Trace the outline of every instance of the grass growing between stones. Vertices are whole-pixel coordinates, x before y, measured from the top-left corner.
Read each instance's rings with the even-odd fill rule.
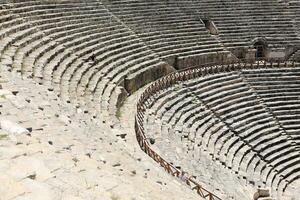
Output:
[[[7,134],[0,134],[0,140],[6,139],[8,136]]]
[[[120,200],[119,196],[118,196],[114,194],[111,196],[111,200]]]
[[[120,120],[122,113],[121,114],[121,110],[122,109],[118,108],[116,114],[117,119]]]

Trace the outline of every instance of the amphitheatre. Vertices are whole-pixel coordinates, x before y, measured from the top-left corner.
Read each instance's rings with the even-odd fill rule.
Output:
[[[294,0],[110,0],[0,0],[0,200],[196,200],[300,200],[300,0]]]

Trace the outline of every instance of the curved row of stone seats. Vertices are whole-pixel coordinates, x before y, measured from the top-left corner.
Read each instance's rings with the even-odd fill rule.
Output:
[[[22,19],[26,18],[27,19],[30,17],[26,17],[31,15],[28,15],[32,9],[33,8],[30,2],[24,2],[21,7],[20,7],[19,3],[15,3],[14,6],[13,11],[11,12],[18,13],[19,16],[22,15],[22,13],[19,12],[22,12],[26,12],[26,14],[23,13],[24,16],[23,15]],[[60,26],[55,23],[55,20],[53,19],[54,22],[51,24],[47,24],[46,22],[45,26],[48,26],[46,27],[53,25],[58,26]],[[40,13],[42,14],[37,17],[42,18],[43,18],[45,13]],[[29,4],[28,8],[24,5],[23,4],[25,3]],[[31,38],[32,40],[37,39],[31,36],[30,38]],[[39,42],[43,44],[43,42],[45,41],[42,40],[42,41]],[[61,10],[59,11],[57,8],[57,12],[62,12],[61,11]],[[59,22],[61,20],[63,20],[58,18]],[[56,3],[55,6],[58,6],[59,7]],[[66,25],[67,23],[65,22],[64,24]],[[20,9],[18,12],[18,8],[19,8]],[[31,24],[34,22],[30,22]],[[43,6],[46,7],[47,9],[47,6]],[[17,6],[15,5],[18,5],[18,7]],[[39,7],[41,7],[40,5]],[[16,7],[17,7],[16,9],[15,7]],[[67,34],[66,32],[65,34]],[[78,7],[77,8],[78,10]],[[56,33],[56,30],[55,31]]]
[[[287,133],[294,141],[298,146],[300,143],[300,138],[298,133],[300,129],[299,125],[300,121],[298,114],[300,107],[300,101],[299,97],[300,91],[299,84],[300,70],[297,68],[293,69],[285,70],[272,69],[256,72],[258,71],[251,71],[243,70],[242,73],[246,81],[251,85],[261,98],[264,103],[272,112],[281,125]]]
[[[178,8],[167,2],[157,1],[124,1],[103,1],[109,10],[123,21],[127,25],[153,50],[166,60],[175,56],[180,56],[197,55],[203,53],[222,52],[223,48],[220,44],[218,40],[209,35],[205,27],[200,21],[185,14]]]
[[[294,24],[296,27],[296,31],[297,29],[299,34],[300,26],[300,2],[296,0],[289,0],[288,2],[288,6],[289,10],[293,13],[294,17]]]
[[[10,21],[6,21],[7,26],[3,26],[3,40],[6,40],[5,34],[10,33],[9,30],[14,30],[16,36],[8,37],[14,39],[6,43],[2,42],[1,61],[8,68],[19,72],[28,77],[32,76],[39,82],[50,85],[54,84],[55,88],[60,92],[60,96],[67,101],[72,101],[76,102],[76,99],[83,99],[79,96],[89,96],[86,98],[99,102],[102,96],[106,103],[104,107],[111,107],[108,101],[112,100],[114,105],[119,105],[126,95],[124,80],[128,74],[132,74],[131,81],[136,82],[138,87],[169,72],[172,68],[162,61],[127,27],[117,18],[113,15],[98,1],[66,1],[54,2],[42,1],[15,1],[12,3],[2,4],[6,6],[6,14],[11,16]],[[144,80],[135,81],[142,75]],[[96,97],[90,98],[94,93]],[[16,25],[22,28],[13,27]]]
[[[238,91],[232,91],[233,94],[237,93],[238,93],[238,97],[236,94],[235,96],[237,96],[239,101],[230,101],[230,99],[227,101],[226,97],[225,99],[217,97],[216,99],[222,99],[222,101],[223,101],[229,102],[236,106],[239,104],[237,103],[241,103],[243,108],[244,108],[247,103],[248,105],[247,106],[251,105],[250,102],[255,100],[255,98],[250,98],[248,104],[246,98],[240,98],[240,96],[245,95],[247,94],[245,92],[244,95],[240,88],[242,87],[240,86],[235,87],[238,88]],[[243,139],[250,137],[250,138],[246,140],[250,143],[253,141],[256,141],[253,139],[257,139],[255,135],[255,134],[252,133],[256,131],[259,130],[260,127],[255,127],[257,128],[253,130],[253,132],[251,132],[245,136],[242,133],[241,135]],[[220,107],[217,109],[222,110],[222,108],[228,108],[230,107],[230,104],[226,104],[222,105],[222,103],[217,101],[213,104],[215,108]],[[226,110],[224,110],[225,116],[224,114],[225,118],[224,120],[226,123],[226,119],[229,118],[226,114],[228,113],[228,116],[233,117],[235,117],[232,113],[228,112],[228,109]],[[237,127],[233,126],[234,129],[239,132],[245,132],[245,128],[244,130],[239,130]],[[270,118],[269,120],[264,123],[270,126]],[[248,132],[250,130],[248,126],[247,128]],[[230,94],[228,91],[226,95],[228,95]],[[264,120],[267,116],[263,116]],[[259,121],[260,120],[256,119],[255,122]],[[266,144],[267,141],[266,140],[264,144]],[[211,102],[211,99],[208,101]],[[208,106],[211,106],[209,103]],[[255,144],[254,142],[254,146],[255,148]],[[233,166],[235,166],[234,163]],[[247,124],[249,123],[248,121]],[[230,85],[229,83],[228,85]],[[248,95],[250,95],[249,93]],[[231,95],[233,96],[235,95]],[[266,128],[265,126],[264,128]],[[279,135],[278,133],[277,135]],[[231,155],[233,155],[232,153]],[[261,122],[260,123],[261,125]],[[253,124],[252,125],[253,127]]]
[[[80,62],[76,62],[76,60],[66,61],[66,66],[70,65],[72,67],[66,68],[60,68],[63,70],[58,70],[53,74],[60,74],[64,73],[66,77],[60,81],[64,82],[67,81],[77,86],[72,91],[75,95],[76,89],[79,85],[85,90],[87,84],[88,84],[93,73],[96,73],[99,69],[107,63],[103,62],[99,64],[99,60],[103,59],[112,60],[110,56],[117,55],[114,57],[120,56],[123,51],[123,55],[128,51],[132,53],[131,49],[135,47],[139,48],[141,44],[137,43],[133,43],[133,45],[129,46],[127,45],[137,40],[133,37],[125,30],[119,29],[121,30],[114,30],[110,31],[111,35],[106,35],[108,36],[103,35],[103,39],[104,39],[102,43],[97,43],[93,41],[85,48],[80,49],[82,45],[79,46],[78,51],[76,51],[76,55],[83,58]],[[97,61],[85,63],[90,60],[87,55],[94,55]],[[56,84],[60,82],[59,79],[55,79]],[[117,47],[123,45],[125,46],[122,49]],[[67,84],[62,83],[63,86]],[[147,48],[143,47],[145,50]],[[59,75],[55,76],[60,77]],[[80,67],[78,66],[83,65]]]
[[[226,193],[226,188],[223,184],[225,180],[220,175],[218,178],[222,179],[218,181],[212,169],[218,168],[216,170],[224,175],[224,169],[222,170],[213,165],[213,166],[204,161],[203,157],[205,154],[201,153],[201,158],[196,155],[204,145],[201,141],[200,137],[194,138],[192,135],[196,132],[188,131],[188,125],[185,125],[186,121],[183,116],[180,118],[181,122],[176,124],[169,124],[165,121],[173,115],[171,112],[163,116],[162,120],[154,114],[157,110],[158,107],[163,107],[163,104],[173,99],[177,96],[175,91],[178,91],[183,94],[179,96],[181,100],[184,98],[184,94],[189,93],[183,89],[179,91],[180,85],[172,87],[154,97],[151,102],[152,107],[148,110],[147,109],[146,121],[144,125],[146,132],[153,131],[162,137],[162,143],[159,143],[160,138],[150,134],[148,136],[156,139],[155,146],[159,147],[156,151],[165,157],[176,166],[180,166],[197,176],[195,177],[199,178],[200,183],[205,185],[205,187],[217,192],[217,194],[223,199],[231,199],[229,194],[232,192]],[[196,104],[192,103],[191,104],[190,99],[182,103],[188,103],[182,110],[188,109],[194,113],[204,112],[208,111]],[[234,196],[239,196],[239,190],[243,190],[241,185],[238,181],[231,177],[232,173],[227,175],[226,180],[230,180],[232,185],[236,185]],[[214,120],[211,114],[205,119],[210,120]],[[189,169],[188,163],[193,164],[194,168]],[[175,150],[177,150],[180,149],[180,155],[176,155]],[[162,125],[157,131],[157,124]],[[190,142],[185,143],[187,137]],[[185,153],[189,153],[192,157],[186,155]],[[173,108],[169,111],[175,112]],[[176,111],[174,114],[181,113]],[[191,113],[190,117],[195,116]],[[190,97],[190,93],[186,95]],[[202,148],[206,151],[206,148]],[[197,115],[198,119],[199,115]]]
[[[99,29],[97,31],[97,22],[101,23],[100,19],[98,20],[102,14],[99,14],[90,18],[88,17],[92,17],[89,12],[85,15],[82,15],[81,8],[79,13],[74,14],[74,11],[78,10],[79,7],[76,7],[68,13],[59,6],[57,9],[58,14],[65,13],[65,18],[60,17],[56,19],[60,21],[60,23],[56,23],[52,16],[53,21],[42,20],[45,24],[44,27],[38,26],[41,29],[48,35],[51,35],[51,38],[58,42],[62,43],[63,48],[57,49],[60,51],[52,51],[55,55],[48,54],[49,49],[43,50],[45,51],[41,53],[47,52],[47,56],[51,58],[65,49],[69,47],[73,47],[79,44],[83,41],[88,41],[89,38],[94,39],[98,36],[95,35]],[[36,70],[36,76],[41,76],[41,69]],[[33,18],[39,18],[43,16],[43,12],[39,11],[42,16],[36,16]],[[72,23],[73,21],[76,25],[66,26],[71,23]],[[69,21],[72,16],[75,20]],[[45,54],[39,53],[40,57]],[[91,5],[91,10],[95,6]],[[45,65],[42,61],[40,65]],[[98,10],[99,13],[104,13],[100,11],[102,10]],[[44,62],[48,61],[45,57]],[[109,18],[109,15],[104,17]],[[66,8],[70,10],[69,6]],[[76,38],[77,40],[73,42],[73,41]],[[71,14],[71,17],[67,16]],[[52,25],[55,28],[51,28]],[[54,32],[56,34],[50,34]],[[41,24],[41,20],[39,21]],[[78,37],[81,39],[77,39]],[[58,60],[60,59],[55,59]]]
[[[221,2],[219,1],[213,1],[203,0],[199,1],[185,0],[183,1],[173,1],[174,4],[181,7],[184,12],[196,17],[211,20],[216,26],[219,32],[219,36],[221,41],[226,47],[230,48],[245,47],[252,46],[252,43],[255,39],[264,37],[268,43],[268,48],[275,49],[284,47],[290,45],[299,44],[299,38],[292,24],[292,18],[295,16],[290,12],[286,12],[286,7],[284,3],[278,1],[268,0],[259,1],[255,0],[232,1],[226,0]]]
[[[244,111],[245,107],[251,107],[257,105],[257,106],[260,104],[253,104],[256,98],[248,98],[250,97],[244,98],[247,94],[243,91],[241,86],[237,86],[237,91],[232,91],[232,96],[228,99],[224,98],[223,95],[219,95],[213,99],[217,99],[213,105],[213,108],[218,108],[218,110],[224,111],[224,115],[225,117],[224,122],[228,118],[234,118],[233,122],[231,125],[234,129],[236,131],[240,133],[247,133],[245,134],[240,134],[241,138],[247,140],[254,147],[261,145],[267,145],[263,148],[257,150],[263,154],[263,149],[273,146],[272,152],[263,155],[264,159],[279,161],[272,158],[268,158],[267,154],[268,156],[274,156],[274,152],[280,152],[277,146],[277,151],[273,143],[283,145],[286,138],[283,137],[281,141],[280,138],[281,132],[280,134],[278,127],[276,129],[276,124],[271,122],[272,119],[273,118],[263,113],[266,113],[262,106],[259,110],[259,108],[255,108],[256,112],[260,110],[263,115],[256,115],[254,120],[250,121],[251,117],[246,121],[244,122],[239,118],[235,118],[241,115],[241,113],[246,114],[251,114]],[[228,108],[232,107],[233,104],[235,108],[233,110],[240,108],[240,112],[236,115],[232,114]],[[233,101],[231,97],[236,96],[238,101]],[[269,133],[267,139],[262,137]],[[209,105],[213,97],[210,96]],[[268,141],[273,141],[273,142],[268,145]],[[259,141],[259,143],[255,143],[255,139]],[[227,92],[226,95],[230,95],[230,92]],[[246,152],[243,156],[247,156]],[[250,95],[251,91],[248,94],[248,96]],[[227,103],[223,103],[224,100]],[[221,101],[218,99],[222,99]],[[238,106],[241,105],[241,107]]]
[[[61,18],[61,17],[57,19],[60,20],[66,20],[61,23],[58,23],[58,25],[54,19],[53,21],[55,22],[51,23],[50,24],[49,20],[45,22],[45,27],[48,28],[54,25],[54,27],[60,27],[62,34],[59,34],[59,28],[53,28],[56,30],[51,33],[56,33],[55,35],[58,39],[59,37],[57,36],[63,36],[68,35],[68,32],[66,32],[66,29],[69,28],[71,29],[71,27],[66,27],[67,24],[71,22],[67,21],[71,18],[65,17],[67,18]],[[68,4],[65,5],[65,4],[60,5],[54,4],[52,7],[48,5],[43,7],[50,8],[57,6],[56,12],[58,12],[58,15],[62,13],[62,5],[63,5],[69,9]],[[38,16],[30,17],[34,18],[34,17],[39,19],[42,18],[43,18],[44,14],[49,10],[44,10],[43,13],[40,9],[39,11],[37,11],[41,14]],[[45,48],[46,45],[45,45],[44,41],[39,43],[34,43],[41,46],[45,53],[48,49],[50,48]],[[21,8],[23,12],[26,12],[25,16],[29,16],[27,14],[32,8],[31,6],[28,11],[27,9],[26,11],[26,7],[23,5]],[[83,24],[88,22],[87,20],[80,24],[79,21],[79,20],[73,22],[77,22],[75,28],[77,28],[83,26]],[[34,67],[34,63],[30,63],[29,61],[28,66],[32,67],[33,65]],[[55,43],[53,42],[51,47],[56,47],[57,43]],[[68,36],[65,41],[67,41],[71,40],[70,36],[69,38]],[[79,7],[75,7],[74,11],[78,10]],[[59,49],[61,50],[64,50],[64,45],[63,48]],[[48,53],[48,51],[47,52],[47,55],[52,55]],[[58,49],[56,49],[55,48],[54,53],[56,53],[55,51]],[[80,16],[76,18],[80,18],[82,15]],[[64,14],[70,14],[63,10],[67,13]],[[47,30],[44,29],[45,33]],[[78,31],[78,32],[83,30],[82,29]],[[48,33],[49,36],[50,32],[50,30]],[[21,15],[21,13],[17,13],[20,15]],[[34,61],[32,58],[31,61]],[[61,42],[62,40],[58,41]],[[29,45],[25,46],[28,47]],[[41,22],[41,20],[38,21]],[[41,27],[42,26],[38,27],[41,28]],[[29,58],[31,57],[29,56],[28,56]],[[41,63],[44,64],[46,63]],[[28,70],[31,71],[33,70]]]
[[[240,72],[232,72],[230,73],[221,73],[201,78],[171,87],[154,96],[149,105],[146,118],[145,127],[155,126],[157,121],[161,121],[159,124],[163,127],[168,125],[167,131],[161,133],[162,136],[174,138],[176,136],[178,141],[188,140],[191,145],[195,148],[205,148],[210,154],[215,161],[220,163],[249,181],[261,186],[264,185],[271,186],[274,190],[289,190],[289,185],[299,180],[299,146],[293,142],[286,132],[288,132],[277,121],[273,114],[261,101],[257,93],[244,79]],[[149,137],[156,137],[147,132]],[[259,70],[253,72],[258,74]],[[175,134],[175,136],[170,136],[170,134]]]
[[[39,26],[38,27],[39,29],[44,31],[44,34],[46,34],[46,36],[51,36],[51,39],[54,40],[57,38],[60,39],[55,42],[60,42],[62,43],[68,41],[69,41],[72,39],[70,35],[72,32],[74,38],[80,36],[80,35],[73,30],[72,29],[74,27],[76,28],[77,27],[83,26],[83,24],[89,23],[86,21],[79,23],[80,21],[78,20],[73,22],[77,22],[76,27],[75,26],[71,27],[69,26],[64,26],[68,24],[67,22],[68,18],[63,22],[59,23],[56,23],[55,21],[52,23],[45,22],[48,23],[43,26],[47,26],[47,28],[51,27],[51,25],[55,25],[53,26],[57,27],[49,30],[42,29],[45,27]],[[43,39],[39,42],[41,43],[34,42],[34,44],[42,46],[46,41],[45,42],[45,38],[41,38]],[[88,30],[85,32],[83,32],[86,29],[88,28],[84,27],[85,29],[82,28],[77,32],[81,31],[84,33],[81,33],[82,35],[85,33],[87,34]],[[65,40],[63,40],[59,37],[64,36],[65,36],[68,35],[68,37],[65,37]],[[92,26],[87,27],[91,29],[95,28],[96,25]],[[52,32],[56,34],[54,35],[49,32],[53,30],[56,30]],[[22,53],[25,54],[31,55],[29,52]],[[69,31],[66,31],[67,28],[71,29]],[[27,69],[24,70],[31,71],[33,70]],[[40,46],[35,46],[33,47],[37,48]],[[59,19],[60,21],[64,21],[60,18]],[[27,47],[31,44],[27,44],[26,47]],[[45,51],[48,50],[47,48]],[[54,43],[53,43],[54,45],[56,44]]]
[[[189,150],[195,149],[188,153],[193,154],[192,158],[188,157],[184,153],[181,158],[173,159],[169,156],[167,160],[171,159],[177,165],[182,166],[181,159],[189,160],[188,164],[197,160],[201,167],[196,167],[196,169],[203,168],[205,164],[202,157],[198,157],[194,152],[199,151],[196,149],[202,148],[209,152],[212,156],[213,159],[218,160],[218,156],[213,155],[218,150],[213,141],[217,138],[211,138],[211,135],[216,136],[219,131],[228,131],[222,122],[214,117],[214,114],[208,110],[203,106],[198,104],[196,100],[191,100],[192,96],[191,93],[184,95],[189,92],[182,90],[178,90],[178,86],[172,89],[183,93],[177,98],[177,94],[169,95],[169,99],[165,97],[165,101],[168,102],[173,100],[181,102],[182,104],[178,103],[171,108],[169,104],[165,107],[169,112],[162,116],[162,129],[165,129],[165,126],[170,126],[167,131],[162,131],[162,135],[173,143],[178,144],[174,149],[178,149],[181,146],[177,143],[182,143],[186,140],[189,140],[188,146]],[[222,192],[227,191],[223,186],[224,180],[220,181],[216,180],[217,177],[212,175],[210,180],[204,182],[215,189]],[[176,124],[167,124],[166,121],[174,114],[180,113],[181,116]],[[244,187],[231,177],[227,176],[226,178],[231,180],[236,187],[235,195],[237,195],[240,188]],[[209,174],[212,173],[211,169],[216,167],[210,166],[204,173],[206,174],[198,180],[203,183],[203,179],[210,177]],[[157,125],[148,121],[145,125],[145,127],[154,127]],[[165,147],[170,151],[166,144],[162,143],[159,150],[163,152]],[[152,117],[154,112],[157,107],[156,102],[150,112]],[[189,152],[183,146],[182,152]],[[227,195],[223,194],[225,199],[229,199]],[[201,174],[192,173],[198,177]],[[181,105],[183,104],[187,104],[182,109]],[[158,102],[162,102],[158,96]],[[183,98],[187,101],[182,102]],[[168,151],[164,152],[167,156]],[[171,151],[173,155],[175,151]],[[156,116],[154,117],[160,119],[160,118]],[[177,109],[174,107],[178,106]],[[162,111],[157,111],[161,113]]]
[[[287,10],[293,14],[292,23],[293,21],[294,28],[298,34],[299,36],[300,34],[300,3],[299,1],[289,0],[291,1],[287,1]],[[291,61],[298,61],[300,58],[300,51],[299,47],[295,49],[294,53],[292,53],[289,59]]]

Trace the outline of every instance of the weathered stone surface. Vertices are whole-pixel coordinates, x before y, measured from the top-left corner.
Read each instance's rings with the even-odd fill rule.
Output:
[[[0,119],[0,128],[9,133],[10,134],[22,134],[29,133],[29,131],[25,128],[21,126],[17,123],[9,120],[2,119],[1,121]]]
[[[59,200],[64,199],[68,200],[91,199],[111,200],[117,198],[124,200],[138,199],[142,200],[163,199],[176,199],[179,195],[180,199],[198,199],[197,195],[190,193],[189,189],[175,181],[154,163],[141,151],[136,143],[133,126],[134,104],[131,99],[129,111],[121,110],[121,120],[125,120],[124,126],[115,125],[113,130],[109,125],[102,124],[97,118],[93,121],[86,115],[70,107],[64,107],[52,94],[48,94],[47,89],[42,86],[36,86],[28,81],[15,78],[14,83],[9,82],[2,86],[9,92],[25,84],[35,90],[19,89],[18,96],[23,97],[28,106],[21,109],[17,108],[9,99],[3,99],[0,111],[3,115],[1,119],[8,121],[2,128],[7,127],[12,133],[1,129],[0,136],[0,200],[16,199],[23,200],[40,200],[41,196],[46,200]],[[166,186],[157,183],[158,178],[161,182],[167,182]],[[27,127],[32,127],[32,132],[28,132]],[[15,141],[8,136],[15,135]],[[16,125],[13,121],[20,121]],[[174,194],[174,190],[181,192]],[[79,109],[85,110],[87,108],[83,107]],[[113,167],[117,162],[117,166]]]

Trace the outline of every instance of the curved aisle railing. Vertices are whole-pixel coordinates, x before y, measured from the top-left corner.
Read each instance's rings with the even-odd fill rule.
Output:
[[[135,125],[136,137],[141,149],[154,160],[162,167],[171,175],[185,182],[191,189],[196,191],[198,195],[206,199],[211,200],[221,200],[221,198],[206,189],[201,185],[191,176],[187,177],[186,175],[187,173],[182,170],[178,169],[164,159],[153,150],[151,148],[149,143],[146,138],[143,125],[145,113],[147,107],[149,100],[153,96],[160,91],[180,82],[211,74],[226,72],[243,69],[268,68],[291,67],[295,67],[296,63],[295,62],[275,63],[271,63],[263,61],[258,61],[254,63],[235,63],[223,65],[215,65],[209,66],[207,65],[195,68],[191,68],[176,72],[168,75],[152,83],[141,95],[137,103],[137,113],[135,119]]]

